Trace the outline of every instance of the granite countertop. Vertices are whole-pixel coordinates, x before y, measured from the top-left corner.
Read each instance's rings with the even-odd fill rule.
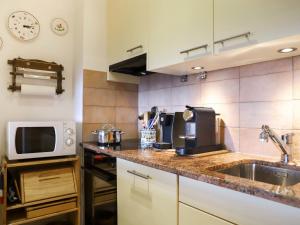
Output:
[[[83,148],[115,157],[141,164],[172,173],[219,186],[256,196],[300,208],[300,183],[292,186],[281,188],[275,185],[265,183],[232,176],[224,174],[214,171],[214,170],[232,165],[242,162],[246,162],[265,161],[265,164],[277,162],[274,158],[270,158],[248,155],[240,153],[224,152],[216,154],[185,156],[177,156],[173,150],[161,151],[156,151],[149,149],[116,150],[108,148],[101,148],[95,143],[83,143]],[[294,167],[299,171],[300,167]]]

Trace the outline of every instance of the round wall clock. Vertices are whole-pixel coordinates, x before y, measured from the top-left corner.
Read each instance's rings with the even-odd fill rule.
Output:
[[[27,12],[23,11],[16,11],[11,14],[8,19],[8,27],[13,36],[14,36],[18,39],[23,41],[27,41],[31,40],[35,38],[39,35],[40,27],[40,25],[37,19],[31,14]]]
[[[60,18],[55,18],[51,23],[51,28],[54,33],[58,35],[62,35],[60,36],[67,34],[68,30],[68,26],[67,22],[64,19]]]

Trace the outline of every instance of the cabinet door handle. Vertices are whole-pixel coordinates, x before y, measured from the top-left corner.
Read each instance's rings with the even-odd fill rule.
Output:
[[[126,52],[132,52],[137,49],[142,48],[143,48],[143,45],[138,45],[140,46],[137,46],[127,50]]]
[[[220,44],[224,45],[225,42],[230,40],[242,37],[244,37],[248,39],[251,34],[251,32],[247,32],[242,34],[241,34],[230,37],[216,41],[215,40],[214,44]]]
[[[127,172],[131,174],[139,177],[147,180],[151,179],[152,178],[148,175],[145,175],[135,171],[136,170],[127,170]]]
[[[190,52],[204,48],[207,49],[208,48],[208,44],[203,45],[199,46],[189,49],[185,50],[180,52],[180,54],[188,54]]]

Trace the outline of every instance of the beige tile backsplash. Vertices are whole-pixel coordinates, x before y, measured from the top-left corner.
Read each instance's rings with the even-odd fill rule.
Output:
[[[293,91],[293,72],[284,72],[282,73],[278,73],[267,75],[247,77],[240,78],[240,101],[243,102],[267,101],[288,100],[292,99]]]
[[[239,100],[239,79],[233,79],[229,80],[225,80],[212,82],[204,82],[202,83],[200,88],[201,94],[201,102],[202,104],[209,103],[231,103],[238,102]]]
[[[282,59],[264,62],[254,64],[243,66],[240,67],[240,77],[250,76],[254,76],[270,74],[284,72],[292,71],[293,69],[293,63],[292,58],[284,58],[286,59]]]
[[[266,124],[273,128],[278,129],[292,129],[293,125],[293,101],[275,101],[273,102],[258,102],[244,103],[240,103],[240,127],[245,128],[260,128],[262,124]]]
[[[212,81],[219,81],[231,79],[239,79],[239,75],[240,71],[238,67],[233,67],[235,68],[224,69],[210,72],[209,75],[205,81],[207,82]]]
[[[85,106],[115,106],[116,104],[116,92],[117,91],[108,89],[90,88],[84,88],[83,96],[84,100],[83,99]]]
[[[299,129],[300,131],[300,100],[294,100],[293,103],[293,129]]]
[[[293,95],[294,99],[300,99],[300,68],[299,70],[295,70],[294,72],[293,87]]]
[[[115,122],[116,112],[114,107],[93,106],[92,106],[85,106],[84,109],[83,122],[86,123],[113,123]]]
[[[130,91],[123,91],[117,90],[115,91],[116,97],[116,106],[125,107],[132,107],[137,108],[138,106],[138,92]]]
[[[296,56],[298,57],[294,57],[293,60],[293,66],[294,70],[300,70],[300,56]]]
[[[300,56],[296,57],[281,59],[238,67],[209,72],[206,80],[200,80],[198,76],[194,75],[189,76],[187,82],[182,83],[179,77],[160,74],[153,75],[143,78],[139,87],[139,112],[149,110],[151,106],[157,105],[161,109],[165,109],[169,112],[183,111],[186,104],[197,106],[204,106],[213,107],[217,113],[220,113],[224,128],[223,142],[228,149],[239,152],[276,157],[280,157],[280,152],[270,140],[268,143],[260,143],[258,137],[260,130],[261,124],[268,124],[279,134],[290,132],[294,133],[294,143],[291,150],[296,158],[300,161]]]
[[[240,121],[239,116],[240,107],[239,103],[226,103],[224,104],[202,104],[202,106],[206,107],[210,107],[214,109],[216,112],[217,113],[221,114],[221,117],[223,122],[223,126],[228,127],[238,128],[239,126]]]
[[[138,137],[137,126],[138,102],[138,85],[109,82],[106,79],[106,73],[102,72],[88,70],[84,70],[84,84],[83,103],[84,107],[83,112],[83,141],[95,141],[98,137],[90,132],[100,128],[104,125],[108,123],[121,129],[126,133],[121,137],[124,139],[133,139]]]
[[[223,142],[226,146],[229,149],[233,151],[239,151],[239,134],[240,128],[238,128],[226,127],[224,130]]]
[[[137,124],[138,113],[137,108],[125,107],[116,107],[116,115],[115,119],[116,123],[135,123]]]

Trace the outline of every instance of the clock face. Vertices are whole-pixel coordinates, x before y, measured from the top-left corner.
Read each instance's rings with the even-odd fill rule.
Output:
[[[38,20],[31,14],[27,12],[23,11],[18,11],[13,13],[9,16],[8,23],[8,27],[10,31],[14,36],[20,40],[25,41],[31,40],[37,37],[39,33],[40,29],[40,26]]]

